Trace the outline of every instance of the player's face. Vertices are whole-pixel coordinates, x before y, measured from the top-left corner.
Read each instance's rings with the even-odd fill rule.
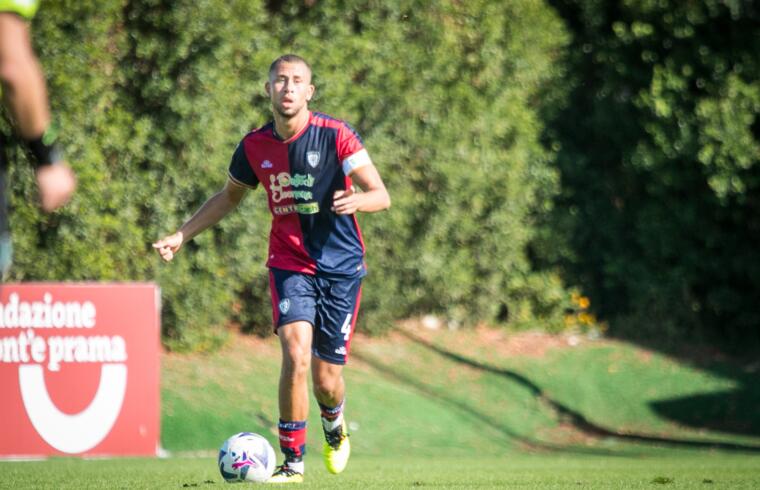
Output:
[[[290,118],[305,110],[308,102],[313,95],[315,89],[311,82],[311,74],[309,69],[305,64],[298,62],[293,63],[281,62],[272,74],[265,87],[273,105],[273,110],[283,117]]]

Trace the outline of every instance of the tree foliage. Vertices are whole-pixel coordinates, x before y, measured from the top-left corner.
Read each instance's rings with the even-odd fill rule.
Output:
[[[573,40],[567,54],[566,104],[554,107],[545,117],[550,121],[547,139],[559,150],[557,160],[562,176],[562,192],[556,208],[569,211],[555,214],[551,225],[558,234],[547,233],[558,243],[570,244],[555,255],[555,261],[566,264],[568,281],[582,283],[604,315],[617,320],[610,324],[620,333],[644,338],[656,336],[721,339],[740,347],[759,340],[760,263],[756,259],[760,244],[760,61],[760,11],[755,3],[741,0],[688,2],[672,0],[623,1],[559,0],[553,2],[572,32]]]

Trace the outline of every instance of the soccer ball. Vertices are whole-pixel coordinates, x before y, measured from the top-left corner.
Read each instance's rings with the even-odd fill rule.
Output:
[[[261,483],[267,481],[274,472],[276,460],[275,452],[267,439],[257,434],[248,432],[241,432],[230,437],[221,446],[218,458],[218,464],[220,472],[225,481],[229,483],[240,482],[250,482]]]

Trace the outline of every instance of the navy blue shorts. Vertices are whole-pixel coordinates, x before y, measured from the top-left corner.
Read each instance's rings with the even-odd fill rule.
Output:
[[[270,286],[272,298],[273,316],[275,333],[280,326],[299,321],[309,322],[313,327],[312,355],[333,364],[345,364],[349,354],[351,338],[354,330],[361,297],[361,278],[331,279],[280,269],[270,268]]]

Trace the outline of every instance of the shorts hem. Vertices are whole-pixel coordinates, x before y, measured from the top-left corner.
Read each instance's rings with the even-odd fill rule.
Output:
[[[337,360],[332,358],[328,358],[315,350],[312,350],[312,355],[323,361],[336,365],[340,365],[342,366],[347,364],[348,356],[346,356],[341,360]]]
[[[278,322],[278,324],[274,326],[274,333],[277,334],[278,329],[283,326],[289,324],[297,322],[302,321],[308,322],[312,327],[312,328],[316,328],[315,327],[313,319],[305,317],[304,318],[296,317],[296,318],[288,320],[287,322]]]

